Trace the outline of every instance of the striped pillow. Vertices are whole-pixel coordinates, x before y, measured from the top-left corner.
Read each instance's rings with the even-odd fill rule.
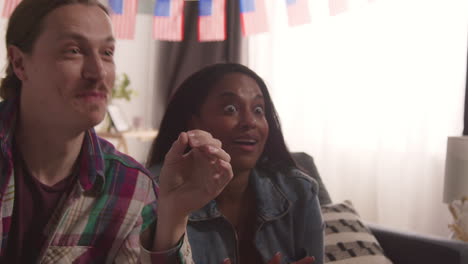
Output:
[[[392,262],[384,255],[383,250],[376,239],[371,232],[363,223],[350,201],[344,201],[343,203],[327,205],[322,206],[322,214],[326,225],[324,242],[325,246],[325,263],[342,264],[391,264]]]

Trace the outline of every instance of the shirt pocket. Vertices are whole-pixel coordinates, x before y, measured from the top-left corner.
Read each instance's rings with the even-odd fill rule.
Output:
[[[72,263],[81,256],[87,251],[93,247],[86,246],[49,246],[41,262],[43,264],[52,264],[50,263],[59,264],[65,264]]]

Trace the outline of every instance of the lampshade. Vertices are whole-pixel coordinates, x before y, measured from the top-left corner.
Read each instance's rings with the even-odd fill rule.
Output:
[[[462,136],[460,137],[448,137],[447,148],[446,160],[445,167],[445,174],[444,189],[443,200],[445,203],[449,203],[455,200],[460,200],[464,196],[468,196],[468,136]]]

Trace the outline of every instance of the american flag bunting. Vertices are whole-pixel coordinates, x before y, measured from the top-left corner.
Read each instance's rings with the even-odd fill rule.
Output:
[[[109,5],[111,12],[111,18],[114,29],[114,33],[116,38],[123,39],[133,39],[135,34],[136,18],[138,4],[138,0],[109,0]]]
[[[226,0],[199,0],[199,6],[198,29],[198,37],[199,41],[224,41],[226,38]]]
[[[169,41],[182,41],[184,36],[184,29],[183,31],[184,23],[183,9],[184,7],[184,0],[156,0],[154,11],[153,34],[155,39]]]
[[[286,0],[287,9],[288,17],[288,22],[289,26],[293,26],[305,24],[310,23],[310,16],[309,11],[308,0]]]
[[[239,0],[240,2],[241,23],[242,27],[243,35],[246,36],[259,33],[267,32],[269,29],[267,13],[264,0]]]
[[[16,7],[21,1],[22,0],[5,0],[3,5],[2,16],[3,17],[7,18],[11,16],[12,13]]]
[[[334,16],[344,12],[348,10],[349,9],[348,0],[328,0],[329,6],[329,10],[330,16]]]

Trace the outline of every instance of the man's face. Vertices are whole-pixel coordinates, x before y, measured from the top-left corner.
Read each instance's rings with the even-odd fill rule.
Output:
[[[79,131],[85,130],[99,123],[104,118],[110,93],[115,80],[115,68],[113,56],[115,43],[109,17],[97,6],[91,6],[80,4],[73,4],[57,8],[47,15],[43,23],[41,32],[33,47],[31,54],[24,54],[22,63],[23,67],[23,74],[20,78],[22,82],[21,109],[39,122],[43,122],[52,127],[62,127]]]

